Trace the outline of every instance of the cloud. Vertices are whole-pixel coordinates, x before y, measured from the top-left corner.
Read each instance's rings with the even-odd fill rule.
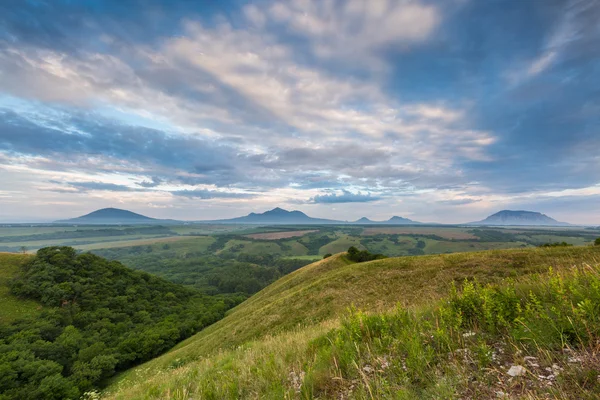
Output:
[[[441,200],[440,199],[437,203],[454,206],[467,205],[475,203],[482,201],[481,199],[464,198],[462,199]]]
[[[95,182],[68,182],[69,185],[82,191],[96,190],[105,191],[127,192],[134,191],[139,191],[140,189],[131,188],[131,187],[124,185],[102,182]]]
[[[150,181],[146,180],[139,182],[136,184],[145,188],[150,188],[158,186],[162,183],[163,183],[163,180],[158,177],[154,176],[152,176]]]
[[[377,201],[381,198],[377,196],[372,196],[371,193],[364,194],[360,192],[356,193],[353,193],[349,191],[343,190],[341,194],[332,193],[323,195],[317,195],[310,199],[310,202],[320,204],[350,203],[361,203]]]
[[[253,193],[252,204],[270,205],[296,201],[317,209],[322,202],[305,203],[307,198],[356,196],[383,197],[363,204],[376,212],[410,203],[410,209],[430,215],[425,203],[446,211],[467,199],[483,199],[467,206],[477,210],[522,196],[587,188],[600,182],[598,90],[597,77],[600,7],[594,2],[523,3],[418,1],[316,0],[229,2],[207,2],[200,8],[192,2],[147,1],[142,9],[137,2],[105,0],[101,11],[88,2],[26,2],[11,0],[0,3],[0,162],[4,187],[18,186],[23,200],[44,191],[46,201],[64,205],[72,199],[45,190],[81,191],[81,196],[135,202],[138,189],[162,207],[189,204],[188,198],[223,198],[225,204],[248,205],[244,197],[226,196]],[[504,71],[517,69],[515,81],[506,86]],[[74,188],[69,181],[88,185]]]
[[[438,10],[434,5],[418,1],[403,0],[377,1],[366,0],[332,1],[309,0],[292,2],[275,2],[270,6],[269,13],[274,22],[287,26],[290,31],[306,38],[311,44],[312,50],[316,56],[329,59],[349,59],[358,64],[364,63],[377,69],[382,68],[385,63],[377,52],[383,49],[405,50],[413,44],[425,41],[433,32],[442,19]]]
[[[227,192],[212,190],[196,189],[194,190],[184,190],[172,191],[171,193],[176,196],[181,196],[189,198],[210,199],[220,198],[221,199],[246,199],[251,198],[256,196],[250,193]]]
[[[243,180],[241,172],[235,164],[235,150],[211,140],[206,140],[197,136],[174,135],[158,130],[117,124],[90,114],[81,114],[67,115],[65,119],[51,120],[47,114],[46,119],[41,121],[35,116],[18,114],[12,111],[0,109],[0,151],[31,156],[42,156],[32,163],[37,163],[40,168],[60,170],[76,170],[96,173],[100,171],[113,172],[117,171],[132,173],[167,175],[171,181],[185,181],[185,183],[232,184]]]

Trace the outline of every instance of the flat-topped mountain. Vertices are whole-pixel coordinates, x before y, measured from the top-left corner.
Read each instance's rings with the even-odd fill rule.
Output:
[[[560,222],[544,214],[537,212],[518,210],[519,211],[507,210],[503,210],[492,215],[481,221],[469,223],[472,225],[508,225],[543,226],[565,226],[570,224],[564,222]]]
[[[131,211],[114,208],[104,208],[76,218],[56,221],[54,222],[61,223],[86,224],[134,224],[155,223],[161,221],[157,219],[145,216]]]
[[[343,223],[340,221],[331,220],[327,219],[313,218],[300,211],[289,211],[278,207],[263,213],[251,213],[246,216],[229,219],[211,221],[209,222],[224,223],[257,224],[326,224]]]
[[[382,223],[389,224],[421,224],[421,222],[411,220],[411,219],[406,218],[397,216],[393,216],[393,217]]]

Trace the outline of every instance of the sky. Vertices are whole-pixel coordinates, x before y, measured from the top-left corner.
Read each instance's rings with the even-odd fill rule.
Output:
[[[77,216],[104,207],[124,208],[157,218],[197,220],[233,217],[278,207],[301,210],[314,217],[351,220],[364,216],[380,221],[396,215],[426,222],[459,223],[478,220],[503,209],[540,211],[564,222],[600,225],[600,0],[322,0],[196,1],[178,0],[4,0],[0,2],[0,221],[46,221]]]

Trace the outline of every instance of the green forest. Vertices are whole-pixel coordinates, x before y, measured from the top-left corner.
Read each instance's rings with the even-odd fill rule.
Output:
[[[177,343],[224,316],[224,312],[242,300],[238,296],[208,296],[195,289],[172,283],[147,273],[132,270],[115,261],[110,261],[92,254],[79,254],[71,247],[50,247],[39,250],[36,255],[23,265],[17,277],[10,282],[10,289],[13,295],[38,302],[42,310],[38,318],[25,318],[0,326],[0,399],[76,399],[87,390],[100,385],[117,372],[157,356]]]

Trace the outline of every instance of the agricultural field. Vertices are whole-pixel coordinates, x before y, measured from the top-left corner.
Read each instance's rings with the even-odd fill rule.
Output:
[[[391,257],[467,252],[534,247],[550,243],[563,242],[570,245],[583,246],[591,244],[595,238],[600,237],[600,230],[569,227],[552,229],[515,227],[495,228],[456,226],[324,226],[268,226],[189,224],[177,226],[29,226],[0,227],[0,251],[25,252],[33,253],[40,247],[58,245],[71,246],[82,252],[91,252],[123,263],[129,267],[158,275],[173,282],[195,287],[209,294],[233,294],[248,297],[282,276],[327,255],[346,251],[350,246]]]

